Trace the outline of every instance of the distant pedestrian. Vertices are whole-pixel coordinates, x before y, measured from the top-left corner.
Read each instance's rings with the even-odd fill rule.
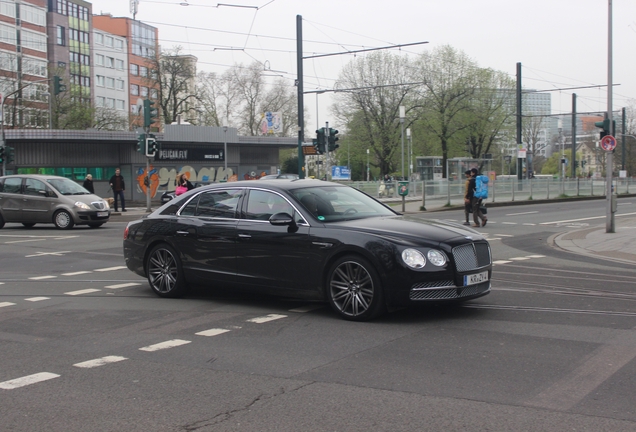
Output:
[[[465,170],[465,176],[466,180],[465,181],[464,202],[465,204],[464,208],[465,214],[465,221],[464,225],[470,226],[469,215],[472,211],[472,206],[471,201],[468,195],[471,176],[471,170]]]
[[[115,211],[118,212],[118,198],[122,199],[121,200],[122,212],[126,212],[125,205],[124,193],[125,189],[125,184],[123,176],[122,176],[119,168],[117,168],[114,175],[111,177],[109,182],[111,187],[114,194],[114,203]]]
[[[91,193],[94,194],[94,187],[93,183],[92,176],[91,174],[87,174],[83,183],[83,187]]]
[[[475,168],[471,168],[471,177],[469,183],[468,189],[468,194],[472,208],[474,225],[471,226],[476,227],[485,226],[488,220],[488,218],[482,214],[480,208],[482,203],[482,199],[474,196],[476,188],[476,178],[479,174],[479,171]]]

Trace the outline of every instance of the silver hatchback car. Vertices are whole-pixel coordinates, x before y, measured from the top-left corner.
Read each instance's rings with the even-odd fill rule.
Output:
[[[97,228],[108,221],[111,211],[107,201],[89,192],[83,187],[71,180],[64,177],[44,175],[25,175],[0,176],[0,229],[8,222],[22,223],[26,227],[31,227],[38,223],[53,223],[58,229],[69,229],[76,225],[87,225],[93,228]]]

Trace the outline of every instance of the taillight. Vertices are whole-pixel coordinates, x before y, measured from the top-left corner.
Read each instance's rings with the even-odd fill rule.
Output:
[[[126,228],[125,228],[123,237],[125,241],[128,237],[129,232],[129,228],[127,225]]]

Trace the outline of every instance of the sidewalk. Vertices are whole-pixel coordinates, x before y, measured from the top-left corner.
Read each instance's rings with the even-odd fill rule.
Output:
[[[615,217],[615,233],[607,233],[605,220],[593,227],[556,234],[547,240],[550,244],[569,252],[629,264],[636,264],[636,216],[619,217]],[[424,213],[431,213],[431,217],[435,217],[432,213],[448,210],[459,210],[460,206],[446,206],[446,199],[431,199],[426,201],[426,211],[421,211],[422,199],[407,199],[404,204],[405,214]],[[129,207],[125,213],[113,212],[110,221],[115,222],[127,222],[139,219],[147,214],[145,205],[144,207]],[[536,200],[532,201],[512,201],[488,202],[486,207],[529,205],[546,202],[554,202],[558,200]],[[402,197],[381,199],[400,213],[402,209]],[[606,199],[603,197],[587,197],[579,199]],[[151,207],[153,211],[160,207],[159,202]],[[619,200],[625,196],[619,196]]]

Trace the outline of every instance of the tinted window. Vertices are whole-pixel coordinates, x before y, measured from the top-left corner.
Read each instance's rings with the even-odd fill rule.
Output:
[[[216,190],[202,193],[190,201],[181,211],[179,215],[186,216],[214,217],[229,218],[236,218],[237,205],[241,194],[241,190]]]
[[[45,196],[45,194],[39,192],[42,191],[47,192],[47,187],[42,181],[34,179],[28,178],[25,181],[25,186],[24,193],[27,195],[41,196]]]
[[[268,191],[251,190],[248,198],[246,219],[267,220],[274,214],[284,212],[293,215],[294,211],[292,206],[281,196]]]
[[[7,193],[20,193],[21,189],[22,178],[6,178],[4,184],[4,192]]]

